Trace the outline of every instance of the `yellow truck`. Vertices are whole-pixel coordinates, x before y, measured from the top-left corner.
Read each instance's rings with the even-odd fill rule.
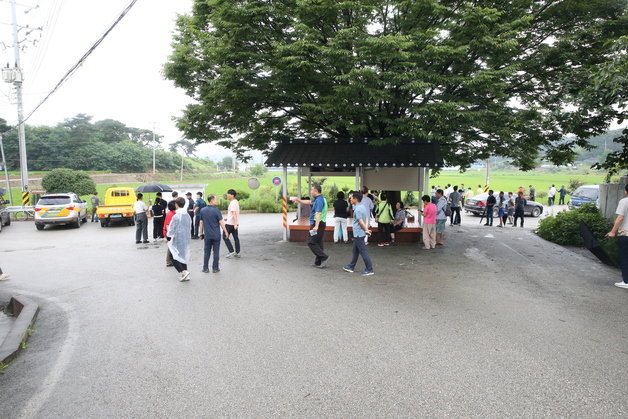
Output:
[[[131,226],[135,225],[134,217],[135,213],[134,208],[134,203],[136,200],[136,195],[133,188],[123,187],[115,187],[107,189],[104,199],[104,204],[97,207],[96,213],[102,227],[106,227],[112,222],[126,222]]]

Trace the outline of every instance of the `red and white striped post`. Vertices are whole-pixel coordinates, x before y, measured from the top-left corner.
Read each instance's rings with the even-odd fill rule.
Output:
[[[288,190],[287,186],[288,180],[288,175],[287,166],[283,166],[283,177],[282,194],[282,198],[283,232],[283,241],[287,241],[288,239],[287,209]]]

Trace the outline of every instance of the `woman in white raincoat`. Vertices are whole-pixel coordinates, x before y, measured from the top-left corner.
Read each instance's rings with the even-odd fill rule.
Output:
[[[184,197],[178,197],[175,201],[177,208],[176,212],[168,228],[167,236],[168,246],[173,258],[173,265],[180,274],[179,281],[188,281],[190,278],[190,272],[188,271],[187,264],[190,256],[191,228],[191,219],[186,210],[187,203]]]

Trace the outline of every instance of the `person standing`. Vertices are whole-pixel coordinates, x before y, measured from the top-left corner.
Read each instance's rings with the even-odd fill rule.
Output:
[[[474,194],[474,191],[473,193],[472,188],[468,188],[465,193],[464,195],[465,201],[469,199],[473,198]]]
[[[497,199],[498,211],[499,224],[498,227],[502,228],[505,226],[507,217],[507,200],[505,196],[503,191],[500,191]]]
[[[202,209],[198,215],[201,219],[200,226],[204,240],[204,255],[202,272],[209,273],[209,261],[212,251],[213,253],[212,273],[216,273],[220,272],[219,262],[220,254],[221,229],[225,238],[229,235],[224,220],[220,211],[217,207],[217,199],[215,195],[209,195],[208,199],[209,205]]]
[[[370,198],[368,194],[369,190],[367,186],[364,186],[362,190],[362,205],[364,205],[367,210],[368,214],[367,215],[367,226],[370,227],[370,222],[373,215],[374,208],[374,204],[372,198]],[[365,235],[365,241],[368,242],[368,239],[369,235]]]
[[[136,231],[136,244],[142,243],[142,237],[143,239],[143,243],[149,243],[148,238],[148,218],[147,213],[149,209],[148,205],[143,201],[143,196],[142,192],[137,194],[137,199],[134,204],[135,215]]]
[[[508,224],[513,224],[514,217],[515,211],[515,198],[512,192],[508,192],[507,209],[507,214]]]
[[[461,199],[461,195],[458,191],[458,185],[454,185],[448,199],[450,203],[451,213],[450,221],[450,225],[460,225],[461,221],[461,209],[460,205]]]
[[[390,235],[392,226],[391,224],[394,217],[391,204],[387,200],[387,195],[383,192],[380,196],[381,199],[376,208],[376,220],[378,224],[378,246],[381,247],[390,245],[391,237]]]
[[[551,185],[548,192],[548,206],[553,206],[555,201],[555,196],[557,192],[555,185]]]
[[[98,192],[97,191],[90,197],[92,208],[92,213],[91,222],[97,222],[97,209],[99,205],[100,207],[100,200],[98,196]]]
[[[163,233],[163,237],[167,237],[168,229],[173,217],[176,213],[176,204],[174,200],[172,200],[167,203],[167,207],[164,220]],[[168,267],[173,266],[173,258],[169,248],[167,248],[166,265]]]
[[[348,212],[349,203],[345,199],[345,195],[343,191],[339,191],[336,196],[337,199],[333,202],[334,212],[334,243],[338,243],[341,237],[345,244],[349,242],[347,226]]]
[[[320,185],[313,185],[311,191],[312,199],[306,200],[296,198],[292,201],[304,204],[311,204],[312,208],[310,216],[310,228],[307,240],[307,245],[315,256],[314,266],[318,268],[326,268],[329,257],[324,251],[324,236],[325,232],[328,207],[327,202],[321,193],[322,189]]]
[[[494,206],[496,205],[497,201],[493,190],[489,190],[487,199],[486,204],[486,221],[485,226],[493,226],[494,212]]]
[[[617,215],[616,219],[610,232],[608,232],[606,236],[610,238],[617,237],[619,249],[619,253],[620,265],[622,273],[622,281],[615,283],[615,286],[621,288],[628,289],[628,185],[626,185],[624,192],[625,197],[619,201],[615,214]]]
[[[423,216],[422,231],[423,245],[423,249],[427,250],[435,248],[437,243],[436,240],[436,224],[437,208],[435,204],[431,203],[430,197],[426,195],[422,196],[423,208],[421,212]]]
[[[165,214],[164,208],[162,202],[163,201],[160,197],[156,197],[155,202],[151,208],[153,215],[153,237],[154,241],[164,238],[163,231],[164,226]]]
[[[561,185],[561,189],[558,191],[559,195],[559,201],[558,205],[565,205],[565,199],[567,192],[565,185]]]
[[[525,198],[523,192],[518,192],[518,195],[514,202],[514,220],[513,227],[516,227],[517,221],[519,217],[521,221],[520,226],[523,228],[524,222],[524,215],[525,207],[527,203]]]
[[[533,185],[529,185],[529,198],[531,201],[535,201],[536,189]]]
[[[445,232],[447,217],[446,211],[447,207],[447,201],[445,197],[442,189],[438,189],[436,193],[437,202],[436,225],[436,245],[444,245],[445,236]]]
[[[224,239],[226,245],[230,254],[225,257],[230,258],[234,257],[239,258],[240,254],[239,227],[239,220],[240,210],[239,201],[236,199],[237,193],[234,189],[229,189],[227,192],[227,198],[230,202],[228,208],[226,224],[226,229],[228,234]],[[228,236],[233,235],[235,247],[235,250]]]
[[[374,271],[371,260],[369,256],[366,244],[365,236],[369,236],[371,233],[366,222],[368,215],[368,210],[361,202],[363,198],[362,193],[358,192],[353,192],[351,196],[351,202],[354,206],[353,219],[353,234],[354,238],[353,243],[352,259],[349,264],[343,267],[343,270],[350,273],[353,273],[359,257],[361,256],[365,264],[365,270],[360,273],[364,276],[369,276],[374,274]]]
[[[200,220],[199,213],[201,209],[207,206],[206,202],[203,198],[203,192],[197,192],[197,198],[195,201],[193,209],[194,213],[194,231],[191,239],[199,239],[199,228]]]
[[[192,223],[190,231],[190,237],[193,237],[195,233],[194,230],[194,217],[195,213],[194,208],[194,200],[192,199],[192,195],[191,191],[186,193],[187,207],[187,212],[191,219]]]
[[[484,193],[484,190],[481,185],[478,185],[478,189],[476,191],[476,195],[480,195],[480,194]]]
[[[192,223],[186,208],[188,204],[185,198],[179,196],[175,201],[177,209],[168,227],[167,237],[168,243],[168,247],[172,255],[174,267],[180,275],[179,281],[189,281],[190,275],[187,264],[190,257],[190,245],[191,237],[189,233]]]

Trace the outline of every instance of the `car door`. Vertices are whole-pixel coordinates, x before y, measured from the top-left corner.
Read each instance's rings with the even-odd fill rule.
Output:
[[[75,206],[75,207],[79,208],[79,219],[83,219],[86,215],[86,203],[80,199],[77,195],[73,195],[73,202]]]

